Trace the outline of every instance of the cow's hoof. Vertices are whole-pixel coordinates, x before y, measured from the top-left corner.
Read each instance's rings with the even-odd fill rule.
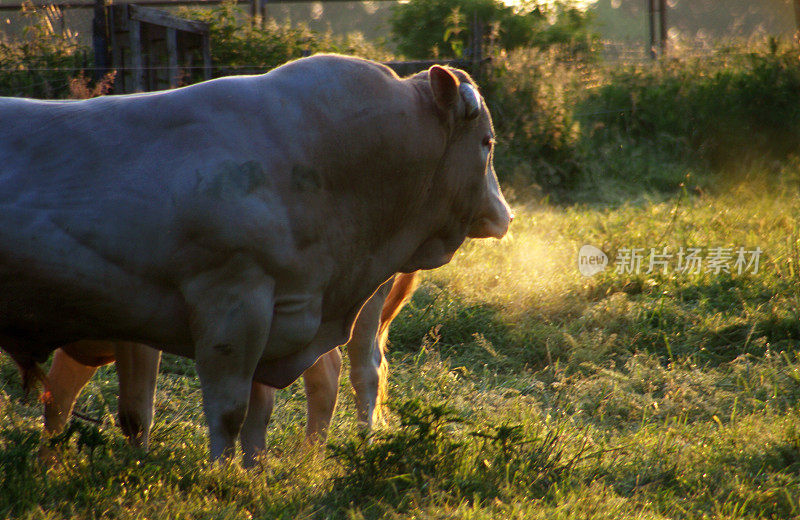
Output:
[[[53,448],[46,444],[40,446],[37,457],[39,461],[44,467],[49,468],[55,464],[57,460],[57,450]]]

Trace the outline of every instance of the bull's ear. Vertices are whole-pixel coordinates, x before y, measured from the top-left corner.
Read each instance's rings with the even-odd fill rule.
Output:
[[[445,111],[451,110],[458,103],[459,87],[459,81],[457,77],[447,69],[437,65],[433,65],[429,70],[429,82],[433,93],[434,99],[438,107]]]

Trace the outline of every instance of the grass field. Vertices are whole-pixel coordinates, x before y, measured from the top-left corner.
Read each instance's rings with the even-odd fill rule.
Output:
[[[758,168],[723,183],[708,175],[700,188],[691,183],[669,195],[638,194],[615,203],[553,206],[518,199],[514,204],[517,218],[506,240],[468,242],[449,266],[427,274],[419,291],[395,323],[391,336],[390,414],[368,444],[356,431],[352,393],[345,377],[328,447],[322,453],[303,447],[305,407],[301,383],[282,391],[268,436],[269,451],[255,471],[209,464],[198,382],[190,362],[169,356],[162,366],[151,452],[145,454],[128,447],[114,423],[117,383],[113,369],[102,369],[81,396],[78,409],[103,423],[76,421],[55,465],[49,470],[37,464],[41,407],[36,401],[23,401],[15,368],[6,356],[0,360],[0,518],[466,518],[483,519],[512,518],[800,518],[800,294],[797,289],[800,239],[800,165],[788,161]],[[663,272],[615,273],[614,259],[621,248],[713,248],[762,248],[758,273],[703,273]],[[606,272],[587,279],[577,272],[577,250],[586,243],[602,248],[612,261]]]

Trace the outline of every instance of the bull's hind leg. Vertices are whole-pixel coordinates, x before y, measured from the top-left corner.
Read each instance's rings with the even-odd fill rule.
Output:
[[[219,268],[199,275],[183,285],[183,292],[191,311],[190,325],[195,344],[195,359],[203,393],[203,403],[209,430],[211,459],[234,455],[236,441],[246,416],[255,369],[266,345],[272,320],[274,304],[274,280],[263,273],[256,263],[243,256],[236,256]]]
[[[48,386],[48,392],[44,398],[44,429],[47,436],[57,435],[62,431],[72,413],[75,402],[80,392],[96,371],[97,366],[88,366],[78,362],[61,349],[57,349],[54,353],[52,364],[47,376]],[[48,454],[42,453],[43,457]]]
[[[350,372],[350,381],[355,392],[358,424],[369,430],[373,427],[375,411],[379,396],[379,389],[382,367],[385,371],[382,349],[379,342],[378,333],[382,308],[392,285],[391,279],[380,287],[376,292],[363,306],[354,325],[351,338],[347,345],[347,351],[351,363]]]
[[[116,366],[119,382],[118,414],[120,427],[132,445],[147,450],[149,443],[149,436],[153,418],[153,407],[158,373],[161,356],[161,352],[141,344],[120,342],[115,345]]]
[[[380,419],[382,403],[385,399],[388,369],[385,357],[385,348],[390,324],[413,294],[418,284],[418,277],[416,273],[401,273],[379,288],[362,309],[355,324],[352,337],[348,345],[348,353],[351,363],[351,381],[356,397],[358,422],[369,431]]]
[[[336,348],[323,355],[309,368],[303,374],[307,403],[307,416],[306,437],[309,442],[316,443],[324,443],[326,439],[328,428],[331,422],[338,396],[339,379],[341,371],[342,359],[340,350]]]
[[[256,457],[266,449],[266,428],[269,422],[273,409],[276,389],[254,381],[251,386],[250,399],[245,420],[240,433],[240,437],[243,453],[243,465],[247,467],[254,464]]]

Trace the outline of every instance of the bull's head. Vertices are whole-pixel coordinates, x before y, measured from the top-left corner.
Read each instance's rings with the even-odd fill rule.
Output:
[[[453,175],[451,187],[460,194],[455,201],[454,210],[461,221],[466,227],[466,236],[473,238],[503,238],[513,218],[510,209],[501,192],[493,166],[493,151],[495,140],[491,117],[485,103],[469,77],[463,72],[433,65],[428,72],[428,78],[436,105],[449,128],[448,149],[445,156],[445,175]]]

